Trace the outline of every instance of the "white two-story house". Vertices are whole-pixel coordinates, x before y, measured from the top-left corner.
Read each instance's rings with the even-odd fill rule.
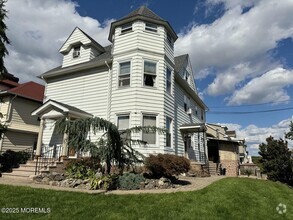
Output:
[[[103,47],[78,27],[74,29],[59,51],[64,56],[62,65],[41,75],[46,84],[44,105],[32,112],[41,119],[41,126],[37,146],[37,154],[41,156],[41,152],[54,146],[66,146],[67,135],[57,134],[54,130],[54,121],[60,117],[66,116],[70,118],[90,117],[97,116],[108,120],[117,125],[120,130],[136,126],[155,126],[168,129],[167,134],[151,133],[134,133],[132,139],[141,139],[148,142],[145,146],[136,146],[136,149],[145,155],[163,153],[173,154],[185,156],[194,161],[205,163],[207,159],[206,135],[204,131],[205,115],[207,107],[198,95],[188,54],[174,57],[174,43],[177,39],[177,35],[168,22],[164,20],[146,7],[142,6],[121,19],[116,21],[111,24],[109,36],[110,46]],[[70,149],[63,147],[62,156],[70,156]],[[189,124],[199,124],[189,128]]]

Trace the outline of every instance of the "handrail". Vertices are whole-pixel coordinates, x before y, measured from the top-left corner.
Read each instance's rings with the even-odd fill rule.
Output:
[[[61,154],[63,147],[60,145],[54,145],[53,144],[52,149],[47,150],[46,152],[42,152],[40,156],[36,158],[35,175],[39,174],[40,173],[42,169],[46,169],[50,166],[55,164],[56,161],[60,161],[61,155]],[[43,145],[42,147],[42,151],[44,149]]]

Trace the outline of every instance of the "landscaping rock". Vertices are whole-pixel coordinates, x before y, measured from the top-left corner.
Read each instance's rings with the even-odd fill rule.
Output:
[[[50,181],[51,180],[47,177],[44,177],[41,182],[44,184],[47,184],[48,185]]]
[[[172,184],[170,179],[168,179],[163,177],[159,179],[158,182],[158,187],[162,189],[165,189],[170,188]]]

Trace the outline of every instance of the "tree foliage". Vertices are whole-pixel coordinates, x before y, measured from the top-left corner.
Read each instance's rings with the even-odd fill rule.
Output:
[[[276,140],[272,137],[268,137],[266,140],[267,143],[263,143],[259,145],[259,153],[262,157],[263,158],[259,161],[263,164],[262,170],[263,169],[262,171],[268,175],[268,179],[275,181],[278,181],[292,185],[293,185],[293,163],[291,153],[289,149],[288,150],[288,145],[286,141],[282,140],[283,139]]]
[[[290,131],[289,129],[289,132],[286,133],[285,136],[286,139],[293,140],[293,123],[291,120],[289,127]]]
[[[0,0],[0,73],[6,73],[7,71],[7,70],[4,65],[4,59],[7,54],[8,56],[8,51],[6,47],[6,44],[10,44],[10,41],[6,35],[7,27],[5,23],[5,19],[7,16],[7,11],[5,8],[5,2],[6,4],[7,0]]]
[[[84,118],[73,120],[68,120],[64,118],[59,119],[56,123],[56,128],[59,133],[67,133],[69,137],[68,142],[68,146],[74,147],[76,151],[90,152],[92,156],[97,156],[107,164],[106,173],[109,173],[112,165],[114,164],[123,170],[124,165],[131,166],[137,163],[143,162],[144,156],[132,147],[133,144],[147,144],[144,141],[131,139],[131,133],[144,131],[145,132],[155,131],[164,132],[164,129],[160,129],[155,127],[136,127],[125,130],[121,132],[118,129],[116,125],[104,119],[97,117],[90,118]],[[98,139],[96,135],[101,132],[103,133]]]

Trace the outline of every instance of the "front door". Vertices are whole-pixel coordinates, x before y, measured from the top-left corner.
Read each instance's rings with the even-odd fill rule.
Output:
[[[185,135],[184,140],[185,155],[186,158],[189,159],[190,159],[189,153],[191,148],[191,136],[189,135]]]

